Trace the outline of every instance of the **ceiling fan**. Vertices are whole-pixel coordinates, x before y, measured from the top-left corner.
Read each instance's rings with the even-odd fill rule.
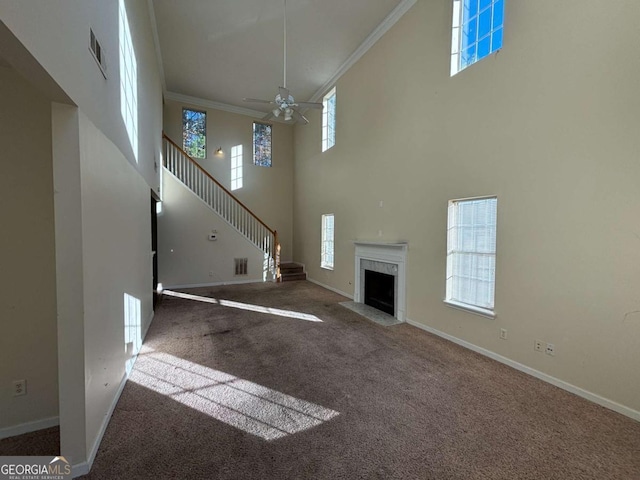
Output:
[[[323,109],[323,103],[303,102],[296,102],[294,98],[290,93],[286,85],[287,53],[286,45],[287,37],[286,4],[286,0],[284,0],[284,31],[283,54],[284,61],[283,74],[283,86],[280,87],[273,101],[250,98],[244,98],[244,102],[257,103],[263,103],[275,105],[275,108],[262,119],[269,120],[274,117],[278,118],[282,113],[285,123],[292,120],[304,124],[310,123],[307,118],[298,111],[303,108]]]

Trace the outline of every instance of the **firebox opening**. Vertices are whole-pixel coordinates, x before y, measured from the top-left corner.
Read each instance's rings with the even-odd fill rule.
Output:
[[[365,270],[364,299],[364,303],[391,315],[395,315],[395,277],[392,275],[381,273],[370,270]]]

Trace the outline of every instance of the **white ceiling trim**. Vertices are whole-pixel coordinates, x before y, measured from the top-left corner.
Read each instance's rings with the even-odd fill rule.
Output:
[[[345,73],[416,3],[417,0],[402,0],[368,36],[364,41],[339,68],[334,74],[311,98],[308,102],[317,102],[337,81]],[[202,107],[214,109],[261,119],[266,115],[264,112],[251,109],[168,91],[166,90],[166,86],[164,70],[157,26],[153,4],[153,0],[148,0],[154,40],[164,94],[166,99]],[[277,118],[271,121],[279,121]]]
[[[310,98],[309,102],[318,102],[330,88],[332,88],[339,78],[353,66],[381,37],[415,4],[417,0],[402,0],[396,7],[372,32],[364,41],[349,57],[339,68],[333,76]]]
[[[202,98],[185,95],[168,91],[164,93],[166,99],[202,107],[205,108],[209,108],[256,118],[261,119],[268,113],[247,108],[235,106],[219,102],[208,100]]]
[[[162,88],[163,92],[166,93],[166,83],[164,67],[157,26],[155,11],[153,4],[153,0],[147,0],[148,13],[149,15],[151,26],[154,45],[158,66]]]

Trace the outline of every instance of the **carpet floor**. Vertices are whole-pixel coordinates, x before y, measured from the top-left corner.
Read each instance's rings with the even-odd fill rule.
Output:
[[[0,440],[0,456],[56,456],[60,455],[60,431],[58,426],[36,431]]]
[[[346,298],[305,281],[276,284],[258,284],[184,290],[182,297],[164,293],[142,350],[113,415],[90,474],[82,478],[98,479],[465,479],[640,479],[640,424],[541,381],[406,324],[382,327],[339,305]]]

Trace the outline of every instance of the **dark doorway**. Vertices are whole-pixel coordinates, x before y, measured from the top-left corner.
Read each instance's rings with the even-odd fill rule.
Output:
[[[155,308],[158,298],[157,288],[158,284],[158,276],[157,239],[157,205],[158,201],[154,198],[154,195],[152,191],[151,202],[151,227],[152,241],[153,285],[152,284],[153,292],[153,307]]]
[[[395,276],[369,270],[365,270],[364,303],[391,315],[395,315]]]

